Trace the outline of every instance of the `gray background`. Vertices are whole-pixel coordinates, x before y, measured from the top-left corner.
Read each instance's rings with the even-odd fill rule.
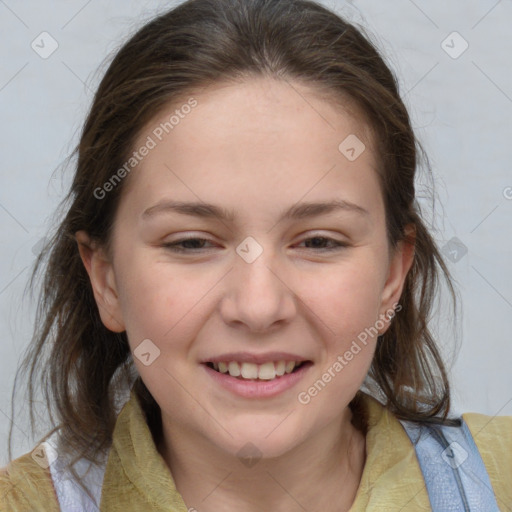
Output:
[[[458,332],[460,347],[457,358],[451,358],[454,336],[445,315],[440,314],[432,325],[441,339],[451,372],[455,411],[473,411],[493,415],[512,414],[511,330],[512,326],[512,241],[510,223],[512,216],[511,130],[512,99],[511,44],[512,8],[511,0],[489,0],[469,1],[356,0],[351,2],[321,2],[365,27],[396,73],[415,129],[430,158],[436,179],[437,201],[434,217],[429,218],[436,238],[448,257],[448,264],[459,286],[462,302]],[[77,142],[78,131],[105,66],[104,61],[143,22],[176,2],[100,0],[0,0],[0,109],[1,113],[0,214],[0,427],[0,465],[7,463],[6,440],[10,414],[10,394],[17,363],[32,334],[35,305],[22,297],[31,266],[51,221],[50,217],[70,182],[70,169],[63,173],[60,165]],[[14,457],[34,447],[23,418],[16,417]],[[59,47],[45,60],[30,46],[39,44],[38,52],[49,51],[52,41],[41,32],[48,32]]]

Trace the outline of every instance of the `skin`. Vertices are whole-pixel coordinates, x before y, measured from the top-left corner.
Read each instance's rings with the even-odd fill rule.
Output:
[[[376,336],[306,405],[297,402],[297,394],[308,389],[349,348],[353,340],[399,301],[404,281],[413,260],[413,246],[400,244],[391,252],[386,235],[384,203],[376,172],[377,156],[362,117],[357,117],[304,84],[257,78],[241,82],[216,84],[194,95],[198,104],[143,160],[129,176],[115,219],[111,254],[90,241],[85,231],[76,234],[82,259],[89,274],[102,320],[110,331],[126,331],[132,351],[145,339],[150,339],[161,352],[149,367],[133,357],[140,375],[162,410],[163,440],[158,447],[187,506],[201,511],[347,511],[353,503],[365,463],[365,436],[352,425],[349,404],[365,379],[376,346]],[[257,353],[280,350],[297,354],[315,363],[297,385],[273,398],[241,398],[216,385],[199,362],[205,358],[234,351]],[[171,212],[156,214],[144,222],[142,212],[164,199],[210,202],[234,211],[234,221],[203,219]],[[367,215],[344,209],[316,217],[277,222],[280,212],[300,201],[324,202],[335,198],[349,201],[367,210]],[[337,148],[349,134],[356,134],[367,148],[355,161],[349,161]],[[253,263],[247,263],[234,250],[248,236],[252,236],[264,251]],[[242,465],[236,454],[248,441],[257,447],[262,457],[253,467]],[[139,147],[158,124],[166,120],[179,105],[166,107],[142,132],[134,147]],[[189,253],[176,253],[162,245],[188,236],[208,239],[189,246]],[[320,248],[336,246],[331,242],[305,241],[316,236],[327,237],[347,244],[330,252]]]

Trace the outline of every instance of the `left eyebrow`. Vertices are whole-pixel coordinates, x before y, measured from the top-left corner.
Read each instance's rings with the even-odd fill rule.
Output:
[[[200,202],[185,202],[169,200],[164,200],[150,207],[143,212],[141,216],[143,219],[147,219],[158,213],[174,212],[179,214],[204,218],[212,218],[232,222],[235,220],[236,216],[233,210],[229,210],[217,205]],[[352,212],[360,215],[369,216],[369,211],[360,206],[347,200],[337,199],[326,202],[304,202],[293,205],[282,213],[279,217],[278,221],[287,220],[304,219],[332,213],[338,211],[343,211]]]

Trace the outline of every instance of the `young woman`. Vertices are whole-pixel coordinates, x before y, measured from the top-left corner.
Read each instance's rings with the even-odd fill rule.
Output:
[[[448,378],[428,324],[440,276],[450,276],[416,206],[414,185],[418,145],[393,75],[374,47],[358,29],[318,4],[304,0],[189,0],[144,26],[117,53],[98,89],[78,146],[78,161],[65,217],[49,245],[38,327],[26,364],[32,387],[40,375],[56,427],[33,451],[13,461],[0,477],[1,510],[200,511],[280,511],[511,510],[512,418],[468,414],[451,418]]]

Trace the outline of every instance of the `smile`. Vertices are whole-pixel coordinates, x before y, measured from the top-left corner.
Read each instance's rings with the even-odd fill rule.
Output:
[[[241,379],[271,380],[293,372],[297,368],[304,364],[304,361],[286,361],[282,360],[275,362],[266,362],[262,364],[258,364],[247,362],[240,363],[235,361],[212,363],[207,363],[209,367],[221,373],[226,374]]]
[[[223,362],[206,362],[201,364],[215,385],[243,398],[261,399],[276,396],[293,387],[301,380],[313,365],[313,361],[271,361],[260,364],[245,362],[240,363],[235,361]]]

